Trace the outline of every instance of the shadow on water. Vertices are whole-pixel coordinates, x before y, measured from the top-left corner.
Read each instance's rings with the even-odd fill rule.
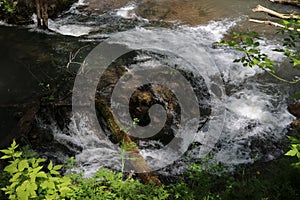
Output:
[[[28,28],[10,27],[0,27],[0,42],[1,46],[0,51],[0,133],[1,142],[4,141],[8,134],[10,134],[20,118],[21,118],[32,102],[38,101],[44,96],[50,95],[56,90],[58,86],[64,84],[66,73],[66,67],[70,53],[85,45],[85,44],[78,42],[76,38],[61,36],[54,34],[48,34],[41,32],[33,32],[28,30]],[[1,143],[0,147],[4,145]]]

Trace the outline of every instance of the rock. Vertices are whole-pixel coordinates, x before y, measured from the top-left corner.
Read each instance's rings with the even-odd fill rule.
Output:
[[[300,101],[297,102],[293,104],[290,104],[288,107],[288,111],[298,119],[300,118]]]
[[[300,119],[296,119],[292,121],[291,126],[293,128],[297,130],[300,130]]]
[[[294,131],[299,132],[300,130],[300,101],[297,102],[292,104],[291,104],[288,106],[288,110],[290,113],[296,117],[296,119],[294,119],[290,125],[293,130],[294,128]]]
[[[22,112],[17,112],[13,114],[14,118],[18,120],[19,120],[23,117],[24,113]]]
[[[201,1],[193,1],[171,0],[141,0],[138,4],[136,11],[137,15],[150,20],[176,21],[179,21],[180,23],[187,24],[196,25],[206,23],[212,20],[216,20],[222,17],[224,11],[223,11],[211,6],[209,2],[205,3]]]
[[[129,0],[88,0],[86,1],[87,5],[81,7],[81,10],[79,7],[79,10],[90,13],[91,14],[102,14],[108,11],[109,11],[123,7],[131,1]]]

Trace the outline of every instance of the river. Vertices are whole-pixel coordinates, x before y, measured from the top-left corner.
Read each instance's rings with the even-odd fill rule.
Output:
[[[151,1],[143,0],[125,2],[119,7],[103,13],[95,0],[88,6],[84,0],[73,5],[71,9],[55,19],[49,20],[49,27],[53,32],[37,30],[34,26],[20,27],[10,26],[4,23],[0,28],[0,121],[1,138],[5,139],[11,130],[16,126],[21,108],[15,105],[27,104],[39,98],[40,94],[54,89],[71,90],[73,82],[66,81],[65,71],[76,73],[80,66],[74,65],[70,69],[66,69],[70,53],[88,45],[87,49],[79,53],[78,60],[82,61],[91,49],[108,37],[114,44],[125,45],[132,49],[156,49],[167,60],[172,58],[169,53],[179,56],[197,68],[187,67],[195,76],[202,76],[211,92],[210,105],[212,109],[210,120],[210,125],[196,133],[187,131],[189,135],[193,133],[195,141],[201,144],[188,152],[190,159],[201,158],[207,156],[207,151],[203,151],[204,146],[212,152],[212,161],[221,163],[230,166],[246,163],[252,163],[258,160],[271,160],[283,154],[282,141],[287,131],[287,127],[293,118],[286,110],[288,103],[292,102],[290,95],[294,93],[296,87],[275,80],[256,67],[250,68],[243,68],[240,64],[231,62],[241,54],[229,49],[212,49],[212,43],[218,41],[231,30],[246,30],[250,28],[262,33],[265,40],[261,42],[262,51],[269,53],[275,61],[286,64],[283,57],[271,50],[279,46],[275,28],[249,23],[247,18],[272,18],[259,13],[252,13],[251,9],[260,4],[284,12],[289,12],[295,8],[265,1],[232,0],[228,1],[216,0],[209,1],[199,0],[161,0]],[[73,115],[63,130],[55,123],[45,123],[37,117],[37,126],[47,129],[54,137],[57,142],[76,152],[76,159],[83,167],[87,175],[92,174],[99,166],[106,166],[111,168],[120,169],[120,159],[117,155],[119,150],[114,147],[109,147],[109,143],[100,139],[90,126],[89,119],[82,116],[76,119]],[[167,159],[163,153],[159,155],[145,147],[153,146],[163,147],[161,143],[153,141],[141,145],[143,155],[156,168],[155,162]],[[187,165],[188,159],[184,157],[178,160],[172,170],[165,168],[160,172],[177,173]],[[142,67],[159,66],[162,61],[149,57],[150,61],[137,61]],[[49,154],[62,161],[68,157],[62,152],[46,148]],[[290,78],[297,72],[290,70],[280,70],[283,76]],[[216,85],[220,88],[215,94],[212,88]],[[212,66],[198,65],[204,61]],[[139,56],[150,56],[143,54]]]

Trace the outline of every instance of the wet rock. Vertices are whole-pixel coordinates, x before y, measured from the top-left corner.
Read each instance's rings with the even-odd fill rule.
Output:
[[[129,0],[88,0],[86,1],[87,5],[82,6],[79,10],[90,13],[91,14],[102,14],[108,11],[109,11],[123,7],[131,1]]]
[[[180,0],[142,0],[138,2],[138,7],[136,11],[137,15],[151,20],[177,21],[187,24],[196,25],[206,23],[211,20],[215,20],[221,17],[223,12],[222,10],[217,10],[208,3],[192,0],[188,0],[184,1]]]
[[[288,107],[288,110],[290,113],[296,117],[296,119],[292,121],[291,126],[293,128],[296,130],[300,131],[300,101],[297,102],[292,104],[291,103]]]
[[[47,142],[45,143],[53,141],[54,137],[51,131],[52,130],[48,130],[46,129],[40,130],[36,128],[34,130],[29,133],[28,137],[31,142],[34,142],[38,144],[43,144],[41,143]]]
[[[288,111],[293,115],[298,118],[300,118],[300,101],[297,102],[293,104],[290,104],[288,107]]]
[[[14,118],[18,120],[21,119],[24,114],[23,112],[17,112],[13,114]]]

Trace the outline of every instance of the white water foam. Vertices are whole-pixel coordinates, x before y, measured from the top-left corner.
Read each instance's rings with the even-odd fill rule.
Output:
[[[76,158],[77,163],[82,164],[78,167],[85,173],[83,174],[88,177],[92,176],[98,168],[103,167],[108,167],[112,169],[120,171],[121,165],[120,149],[117,148],[110,142],[106,139],[100,139],[100,135],[95,132],[91,127],[90,120],[87,116],[80,116],[80,120],[76,121],[74,117],[71,118],[71,121],[68,127],[68,135],[62,131],[54,124],[51,125],[51,129],[53,130],[53,134],[55,139],[71,150],[75,149],[68,144],[71,143],[81,147],[82,151],[77,153]]]
[[[58,20],[52,21],[54,20],[49,19],[48,24],[49,22],[48,28],[51,30],[63,35],[65,35],[77,37],[87,35],[94,29],[92,27],[83,25],[75,24],[64,24],[64,20]]]
[[[250,68],[244,68],[238,63],[232,63],[232,61],[241,55],[232,50],[211,49],[212,43],[221,39],[226,32],[241,19],[235,20],[223,20],[195,27],[182,26],[175,29],[152,29],[138,28],[110,35],[112,39],[115,43],[124,44],[133,49],[148,48],[161,50],[172,49],[172,53],[182,56],[191,63],[197,66],[203,62],[203,55],[199,49],[203,49],[210,54],[212,59],[220,71],[226,84],[230,85],[228,96],[228,101],[223,102],[226,106],[227,113],[225,118],[223,132],[219,138],[212,138],[212,140],[219,140],[219,147],[214,150],[214,161],[230,165],[253,162],[259,159],[272,159],[280,154],[280,149],[276,149],[276,145],[272,144],[284,137],[284,129],[290,122],[292,118],[287,112],[285,103],[286,95],[283,91],[279,89],[275,92],[268,88],[278,88],[280,85],[272,84],[259,85],[254,78],[258,75],[263,75],[263,70],[256,67]],[[60,141],[69,140],[82,146],[84,150],[76,156],[77,161],[83,164],[88,175],[94,173],[96,169],[102,166],[108,166],[112,168],[118,168],[119,157],[116,155],[118,150],[111,152],[111,149],[105,147],[107,141],[101,141],[88,127],[88,119],[81,118],[83,121],[78,123],[72,122],[69,127],[70,131],[70,136],[66,136],[62,133],[57,132],[55,138]],[[272,42],[268,42],[262,45],[262,50],[267,51],[275,46]],[[206,156],[195,149],[191,152],[195,158]],[[222,102],[212,102],[212,106],[218,108]],[[78,140],[77,135],[86,136],[86,141]],[[272,58],[279,60],[283,59],[276,54],[271,54]],[[205,136],[200,136],[195,139],[202,143]],[[143,150],[142,152],[144,156],[157,156],[155,155],[149,155],[147,151]],[[208,85],[213,84],[212,79],[205,79]],[[268,146],[264,152],[259,152],[264,145]],[[209,72],[201,71],[205,76]],[[211,135],[219,135],[212,132]],[[261,142],[260,146],[255,144]],[[211,146],[208,143],[203,145]]]
[[[8,22],[3,21],[0,20],[0,26],[16,26],[14,25],[6,23]]]
[[[115,10],[115,15],[121,17],[125,19],[138,19],[138,20],[147,22],[150,20],[141,17],[139,16],[135,13],[135,8],[136,10],[137,6],[135,3],[131,2],[129,3],[125,6]]]
[[[80,6],[84,6],[88,4],[89,3],[84,0],[78,0],[78,2],[74,3],[67,12],[67,13],[78,14],[83,14],[81,13],[76,9]]]
[[[129,4],[124,7],[120,8],[116,10],[116,15],[127,19],[132,19],[137,17],[135,13],[134,14],[134,10],[135,10],[137,6],[135,4],[131,3]]]

